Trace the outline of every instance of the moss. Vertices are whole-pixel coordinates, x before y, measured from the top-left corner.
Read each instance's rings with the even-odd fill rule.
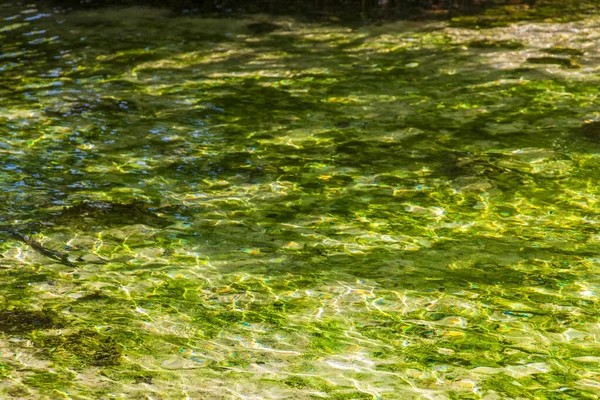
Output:
[[[58,363],[79,367],[94,366],[114,366],[120,364],[123,347],[111,336],[91,331],[82,330],[72,334],[57,336],[47,336],[36,338],[35,342],[37,346],[45,349],[45,353]]]
[[[24,334],[38,330],[44,330],[62,328],[67,325],[66,319],[56,311],[48,309],[38,310],[11,309],[9,310],[0,311],[0,331],[10,335]]]

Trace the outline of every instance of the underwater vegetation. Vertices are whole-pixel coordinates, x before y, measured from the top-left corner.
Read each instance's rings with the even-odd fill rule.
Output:
[[[35,345],[47,350],[47,355],[59,363],[63,363],[70,366],[81,365],[81,367],[92,366],[113,366],[119,364],[122,351],[121,345],[118,344],[115,339],[107,335],[102,335],[97,332],[91,331],[80,331],[75,333],[43,337],[35,339]]]
[[[52,9],[40,4],[12,2],[0,4],[0,315],[0,399],[214,399],[257,398],[403,399],[596,398],[599,394],[599,204],[596,197],[600,163],[598,17],[585,1],[577,12],[558,14],[540,0],[536,6],[509,5],[432,21],[402,21],[365,25],[325,16],[318,22],[283,16],[217,19],[150,8]]]
[[[25,334],[37,330],[41,330],[61,328],[65,326],[65,319],[59,314],[52,310],[42,310],[36,311],[20,309],[13,309],[0,312],[0,331],[12,335]]]

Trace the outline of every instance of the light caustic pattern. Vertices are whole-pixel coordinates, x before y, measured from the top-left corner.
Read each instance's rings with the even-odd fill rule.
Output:
[[[598,118],[598,18],[572,22],[519,23],[505,27],[471,30],[442,23],[398,23],[358,28],[276,19],[278,30],[255,35],[246,20],[213,20],[142,8],[67,12],[8,2],[0,7],[0,188],[2,195],[0,258],[0,397],[26,399],[312,399],[596,398],[600,390],[598,200],[600,129]],[[49,249],[67,253],[74,266],[54,261],[7,232],[26,233]]]

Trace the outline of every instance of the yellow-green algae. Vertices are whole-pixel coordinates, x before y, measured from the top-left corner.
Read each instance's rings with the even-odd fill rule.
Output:
[[[467,16],[450,24],[402,22],[352,29],[335,23],[309,24],[291,19],[211,20],[143,8],[63,12],[15,2],[2,4],[0,71],[0,181],[2,212],[0,216],[0,397],[26,399],[142,399],[261,398],[402,399],[597,398],[600,385],[598,192],[600,136],[598,106],[598,17],[580,12],[576,21],[538,21],[548,8],[479,17],[493,28],[473,30]],[[75,267],[58,263],[10,236],[9,231],[26,233],[51,250],[68,253]],[[279,28],[256,31],[271,22]]]

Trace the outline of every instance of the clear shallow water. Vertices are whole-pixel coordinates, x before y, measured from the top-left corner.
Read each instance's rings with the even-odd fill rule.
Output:
[[[0,369],[2,398],[139,399],[266,398],[403,399],[596,398],[600,390],[600,356],[598,307],[600,250],[598,189],[600,129],[593,121],[598,118],[598,18],[568,23],[523,24],[477,31],[432,24],[399,23],[359,29],[278,19],[281,29],[268,34],[253,35],[246,20],[208,20],[143,9],[63,13],[15,3],[0,7],[0,156],[1,224],[7,229],[30,235],[50,249],[68,253],[74,267],[55,261],[5,232],[0,243]]]

